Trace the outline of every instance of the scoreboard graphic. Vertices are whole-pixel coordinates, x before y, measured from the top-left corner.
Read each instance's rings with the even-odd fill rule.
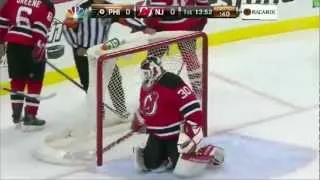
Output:
[[[124,4],[92,4],[91,17],[100,18],[120,17],[123,18],[133,17],[140,18],[150,18],[154,17],[163,18],[163,17],[170,18],[188,18],[192,17],[197,18],[236,18],[239,14],[236,7],[232,6],[139,6]]]

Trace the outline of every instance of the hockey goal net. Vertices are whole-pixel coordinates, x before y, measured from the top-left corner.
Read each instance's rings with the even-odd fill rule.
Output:
[[[165,70],[178,74],[193,90],[201,101],[204,114],[205,134],[207,130],[206,124],[207,116],[207,84],[208,50],[208,41],[205,33],[199,32],[173,31],[175,32],[160,32],[153,35],[145,35],[138,39],[134,39],[123,41],[119,47],[105,51],[101,49],[102,45],[98,45],[88,50],[90,73],[90,83],[88,91],[88,104],[89,116],[96,119],[94,128],[89,131],[81,129],[76,133],[68,131],[61,135],[48,136],[45,140],[44,144],[37,153],[37,157],[43,160],[55,163],[64,164],[80,164],[84,162],[96,160],[98,166],[102,166],[104,154],[108,157],[112,156],[111,153],[105,153],[109,148],[111,142],[115,142],[112,146],[118,143],[115,140],[130,131],[130,123],[132,120],[132,116],[137,109],[139,100],[139,94],[141,83],[140,63],[149,55],[160,57]]]

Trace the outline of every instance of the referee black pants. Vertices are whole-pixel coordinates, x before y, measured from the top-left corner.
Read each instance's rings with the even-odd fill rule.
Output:
[[[77,53],[77,48],[73,48],[73,52],[75,63],[78,73],[80,80],[81,83],[85,91],[87,91],[89,86],[89,71],[88,58],[85,56],[79,56]]]

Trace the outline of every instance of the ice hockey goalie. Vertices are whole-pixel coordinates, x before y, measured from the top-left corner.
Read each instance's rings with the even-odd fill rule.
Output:
[[[155,172],[172,170],[175,175],[186,177],[195,176],[203,171],[209,165],[219,165],[223,163],[224,159],[223,149],[213,145],[199,146],[200,141],[204,138],[202,128],[203,124],[201,104],[189,86],[177,75],[166,71],[161,64],[161,59],[155,56],[149,56],[141,63],[141,69],[143,81],[140,91],[139,108],[135,114],[131,127],[133,131],[141,132],[145,132],[149,135],[145,147],[134,147],[135,166],[137,170],[145,172],[151,171]]]

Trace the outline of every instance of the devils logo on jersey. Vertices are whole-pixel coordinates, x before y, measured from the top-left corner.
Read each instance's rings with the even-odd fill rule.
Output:
[[[153,116],[156,112],[157,111],[159,95],[158,92],[153,91],[151,92],[147,95],[145,97],[143,100],[143,103],[141,109],[142,109],[142,113],[147,116]]]

